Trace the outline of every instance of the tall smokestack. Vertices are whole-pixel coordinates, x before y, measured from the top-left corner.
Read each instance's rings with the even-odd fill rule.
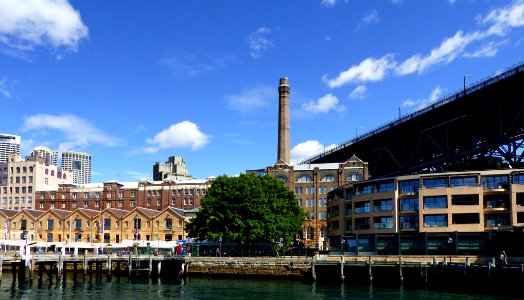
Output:
[[[278,89],[279,93],[279,113],[278,136],[278,144],[277,163],[284,163],[290,166],[290,127],[289,108],[290,90],[288,78],[282,77],[280,81]]]

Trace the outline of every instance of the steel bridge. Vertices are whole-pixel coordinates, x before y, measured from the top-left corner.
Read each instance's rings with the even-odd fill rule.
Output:
[[[300,164],[344,162],[354,154],[369,164],[369,171],[372,178],[377,178],[419,173],[507,168],[524,168],[524,64],[519,64],[478,83],[401,117],[355,138],[345,142],[334,148],[301,162]]]

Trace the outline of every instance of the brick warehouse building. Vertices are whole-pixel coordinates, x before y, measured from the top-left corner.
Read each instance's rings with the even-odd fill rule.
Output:
[[[135,182],[128,182],[122,183],[115,181],[80,185],[68,184],[60,184],[47,190],[37,191],[35,197],[35,208],[41,210],[56,209],[60,209],[72,211],[78,208],[82,208],[96,210],[100,211],[107,208],[116,208],[130,211],[137,207],[141,207],[161,211],[169,207],[187,210],[200,207],[200,201],[205,195],[213,180],[213,178],[205,180],[196,180],[174,181],[170,180],[162,181],[154,181],[142,180]]]

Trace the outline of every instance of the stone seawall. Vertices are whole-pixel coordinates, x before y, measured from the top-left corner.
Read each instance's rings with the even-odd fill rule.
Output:
[[[188,275],[214,275],[252,277],[294,278],[304,278],[311,270],[312,258],[274,258],[256,257],[242,258],[238,257],[230,258],[196,257],[186,257],[185,273]]]

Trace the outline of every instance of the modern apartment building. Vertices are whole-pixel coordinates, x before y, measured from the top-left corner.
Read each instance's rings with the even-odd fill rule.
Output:
[[[328,233],[331,243],[344,252],[390,254],[485,254],[505,250],[514,255],[521,254],[524,244],[522,232],[524,225],[524,170],[508,169],[503,170],[469,171],[412,175],[363,181],[342,186],[329,194],[328,207]]]
[[[153,181],[160,181],[168,179],[175,180],[182,180],[195,179],[189,176],[189,172],[185,162],[182,157],[172,156],[164,163],[156,162],[153,167]]]
[[[58,151],[51,150],[46,147],[38,146],[33,149],[31,156],[43,158],[46,164],[58,166],[58,164],[59,156]]]
[[[66,184],[72,182],[73,174],[71,171],[66,171],[54,165],[50,165],[46,164],[43,158],[35,157],[27,157],[23,159],[14,152],[9,155],[8,161],[4,163],[0,163],[0,208],[19,210],[26,208],[31,209],[35,207],[34,201],[36,192],[50,189],[59,185],[57,184]]]
[[[5,134],[0,134],[0,163],[4,163],[8,162],[9,154],[14,153],[18,155],[20,155],[20,150],[21,138],[20,136]]]
[[[62,168],[68,170],[73,170],[73,183],[78,184],[86,184],[91,183],[91,168],[92,164],[91,155],[83,152],[78,152],[68,151],[62,153]]]

